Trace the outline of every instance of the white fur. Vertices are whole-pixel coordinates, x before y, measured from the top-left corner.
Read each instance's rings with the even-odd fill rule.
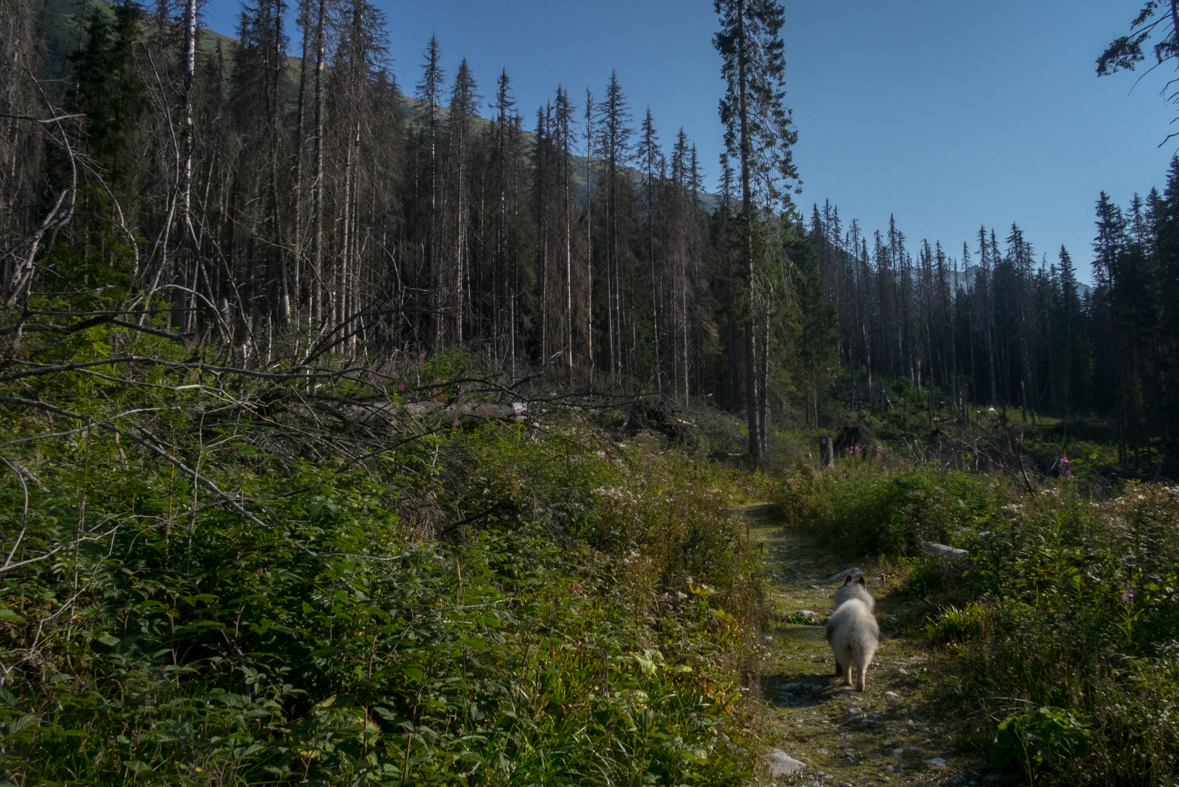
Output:
[[[834,597],[834,604],[837,609],[845,602],[853,598],[863,601],[868,607],[871,613],[875,614],[875,600],[868,591],[862,575],[853,578],[849,577],[844,584],[836,593]]]
[[[836,664],[836,675],[843,677],[845,685],[852,686],[862,692],[866,687],[866,674],[879,644],[879,627],[869,606],[858,598],[852,598],[840,605],[827,622],[827,639],[832,649]]]

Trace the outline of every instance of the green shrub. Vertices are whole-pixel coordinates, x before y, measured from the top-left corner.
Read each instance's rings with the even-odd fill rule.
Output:
[[[352,434],[321,432],[285,413],[266,418],[191,389],[136,388],[95,377],[35,378],[4,392],[68,405],[163,443],[191,470],[186,474],[133,441],[76,421],[52,422],[38,411],[4,405],[0,425],[6,465],[0,479],[1,562],[13,553],[0,578],[0,782],[116,784],[366,784],[745,784],[753,749],[739,672],[763,601],[742,534],[725,514],[731,478],[719,471],[632,445],[623,457],[587,425],[572,422],[543,433],[520,426],[436,430],[400,444],[374,439],[361,461]],[[202,381],[201,372],[146,367],[139,380],[171,386]],[[193,469],[257,518],[245,519],[191,475]],[[228,396],[249,400],[254,389],[230,378]],[[430,522],[443,537],[427,538]]]
[[[1062,709],[1044,706],[1036,710],[1006,717],[999,725],[988,763],[993,767],[1001,768],[1014,767],[1032,783],[1040,770],[1046,769],[1058,772],[1068,769],[1069,764],[1084,757],[1088,752],[1089,733],[1084,724],[1073,715]]]
[[[952,606],[942,609],[937,616],[928,623],[925,630],[928,637],[935,643],[944,644],[951,642],[960,642],[983,634],[988,611],[979,605],[972,603],[962,609]]]
[[[775,501],[790,519],[800,524],[821,543],[844,554],[892,557],[919,554],[922,541],[953,543],[960,540],[959,531],[986,520],[999,493],[989,488],[984,478],[963,473],[942,473],[926,468],[903,471],[882,470],[876,467],[847,463],[823,472],[801,470],[782,482]]]
[[[1179,486],[1129,484],[1115,499],[1090,498],[1090,486],[1067,480],[1023,494],[1011,491],[998,475],[887,470],[874,457],[821,472],[802,470],[784,481],[776,498],[792,520],[827,546],[860,555],[914,556],[923,539],[965,547],[971,558],[952,582],[934,561],[920,561],[908,574],[907,587],[941,609],[928,620],[925,631],[932,644],[943,646],[942,690],[985,711],[961,737],[963,741],[991,740],[991,762],[1030,782],[1062,786],[1080,784],[1173,785],[1179,764],[1179,548]]]

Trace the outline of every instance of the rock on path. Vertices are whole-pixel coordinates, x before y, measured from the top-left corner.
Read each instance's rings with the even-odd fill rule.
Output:
[[[806,768],[805,763],[791,757],[781,750],[774,749],[767,756],[767,760],[770,766],[771,776],[775,777],[789,775],[800,771]]]

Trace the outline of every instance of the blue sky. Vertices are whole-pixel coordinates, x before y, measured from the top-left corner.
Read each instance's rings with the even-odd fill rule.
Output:
[[[811,203],[836,203],[845,226],[854,216],[868,233],[886,229],[892,213],[914,249],[921,240],[938,241],[956,258],[983,223],[1004,238],[1015,221],[1038,253],[1054,261],[1064,243],[1083,277],[1088,280],[1095,204],[1102,189],[1125,208],[1134,193],[1164,187],[1167,167],[1179,140],[1158,147],[1169,131],[1172,114],[1159,95],[1167,74],[1151,73],[1131,92],[1136,73],[1096,78],[1094,61],[1111,39],[1125,32],[1144,0],[1003,0],[996,2],[814,0],[785,3],[786,91],[800,137],[793,153],[804,185],[797,204],[809,215]],[[410,91],[420,76],[423,50],[432,32],[438,36],[449,76],[465,55],[484,95],[491,98],[499,71],[506,69],[526,119],[563,84],[581,105],[587,86],[599,98],[612,69],[616,69],[637,125],[648,106],[666,147],[681,126],[697,144],[709,184],[714,184],[722,145],[717,106],[723,87],[711,38],[718,24],[710,0],[596,0],[592,2],[440,0],[401,2],[375,0],[388,17],[391,66],[403,90]],[[236,0],[210,0],[205,25],[232,36],[240,7]]]

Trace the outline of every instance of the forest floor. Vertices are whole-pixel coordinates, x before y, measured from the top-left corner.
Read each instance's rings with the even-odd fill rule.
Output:
[[[764,546],[764,570],[772,588],[774,609],[782,619],[804,609],[817,613],[819,624],[770,623],[764,632],[766,653],[752,682],[767,710],[770,749],[806,764],[804,769],[790,775],[773,776],[765,766],[755,785],[822,785],[860,787],[891,785],[985,785],[997,782],[977,756],[956,751],[952,741],[964,730],[960,721],[966,711],[937,696],[930,671],[936,662],[920,635],[927,611],[922,600],[906,588],[901,578],[872,564],[860,564],[876,603],[882,638],[863,693],[844,687],[834,675],[834,660],[825,636],[825,620],[832,610],[832,596],[844,579],[830,580],[833,575],[852,567],[810,542],[802,532],[784,523],[770,505],[753,505],[742,508],[750,522],[750,537]]]

